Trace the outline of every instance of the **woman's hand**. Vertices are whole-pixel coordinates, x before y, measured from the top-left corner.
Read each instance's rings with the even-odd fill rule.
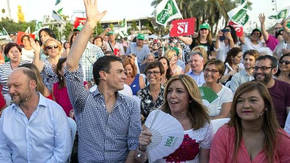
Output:
[[[34,52],[35,53],[40,54],[41,47],[40,46],[38,42],[34,42],[36,41],[32,38],[30,38],[31,47],[33,48]]]
[[[150,132],[149,128],[147,128],[144,124],[143,129],[139,137],[139,150],[144,151],[146,151],[146,148],[151,142],[152,133]]]

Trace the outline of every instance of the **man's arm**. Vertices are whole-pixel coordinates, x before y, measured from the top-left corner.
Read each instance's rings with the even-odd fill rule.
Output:
[[[11,163],[12,163],[12,151],[8,146],[8,142],[5,137],[3,133],[3,116],[5,116],[4,113],[0,119],[0,162]]]
[[[73,139],[72,141],[73,136],[71,132],[71,127],[68,122],[68,119],[62,108],[59,105],[55,104],[53,110],[54,108],[53,121],[55,127],[54,136],[55,142],[53,152],[53,156],[46,162],[49,163],[62,162],[66,162],[68,159],[71,153],[73,145]]]
[[[141,120],[140,105],[138,105],[138,102],[133,99],[131,100],[134,100],[131,110],[132,110],[130,117],[129,127],[128,136],[128,141],[127,139],[128,145],[129,151],[130,151],[127,157],[126,163],[134,162],[135,154],[138,147],[138,139],[141,132]]]
[[[132,151],[130,151],[128,155],[125,163],[134,163],[135,161],[135,155],[136,151],[134,150]]]
[[[97,0],[84,0],[84,3],[86,11],[87,21],[84,26],[84,27],[80,32],[76,39],[72,45],[72,47],[67,58],[66,65],[67,70],[72,71],[73,71],[77,70],[79,61],[86,47],[90,37],[98,21],[100,21],[103,17],[105,15],[106,11],[105,11],[101,13],[98,10]]]

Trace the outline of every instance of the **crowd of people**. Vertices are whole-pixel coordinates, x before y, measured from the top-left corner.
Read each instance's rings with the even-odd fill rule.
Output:
[[[184,129],[184,140],[175,152],[161,158],[157,162],[219,163],[244,162],[279,162],[286,163],[290,161],[290,35],[289,18],[280,23],[275,24],[273,34],[265,29],[265,16],[260,13],[259,18],[261,29],[256,28],[249,34],[238,37],[233,27],[229,25],[222,29],[213,38],[210,25],[206,23],[199,25],[197,34],[165,39],[147,39],[143,33],[132,35],[131,39],[116,39],[116,33],[110,28],[106,28],[102,34],[93,36],[94,28],[106,13],[98,10],[97,0],[84,0],[87,20],[83,27],[74,29],[68,39],[62,43],[57,40],[52,29],[46,28],[39,30],[39,40],[35,40],[28,35],[22,35],[21,44],[9,42],[0,46],[0,55],[4,55],[0,67],[0,107],[1,111],[0,126],[0,162],[96,162],[145,162],[149,159],[146,151],[153,138],[149,126],[143,125],[152,110],[160,109],[178,120]],[[217,120],[223,120],[224,124],[215,131]]]

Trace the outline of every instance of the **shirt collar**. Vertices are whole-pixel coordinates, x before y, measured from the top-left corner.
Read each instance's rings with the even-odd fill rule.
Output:
[[[37,108],[45,108],[46,106],[46,100],[44,96],[42,94],[38,92],[39,96],[39,102],[37,106]],[[14,103],[11,104],[12,109],[17,110],[22,108],[18,107],[20,106]]]

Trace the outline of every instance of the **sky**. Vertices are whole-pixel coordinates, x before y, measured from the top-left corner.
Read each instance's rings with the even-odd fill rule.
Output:
[[[122,20],[123,18],[130,19],[145,17],[151,16],[154,9],[151,5],[152,0],[98,0],[99,8],[100,11],[106,10],[108,11],[106,15],[102,20]],[[12,8],[13,11],[17,11],[16,4],[20,4],[24,13],[25,19],[27,21],[34,20],[38,20],[42,21],[43,15],[50,15],[53,8],[56,0],[9,0],[10,2],[14,4]],[[273,8],[277,8],[271,1],[277,1],[277,6],[278,10],[290,5],[290,0],[248,0],[253,3],[252,7],[252,11],[249,11],[251,21],[254,26],[258,21],[258,13],[264,13],[267,17],[274,14]],[[85,16],[80,13],[76,13],[75,11],[84,11],[84,6],[82,0],[61,0],[64,5],[64,14],[72,17],[79,16]],[[268,21],[268,26],[272,25],[274,22],[271,20],[265,20]],[[2,4],[7,0],[0,0],[0,8],[2,8]]]

